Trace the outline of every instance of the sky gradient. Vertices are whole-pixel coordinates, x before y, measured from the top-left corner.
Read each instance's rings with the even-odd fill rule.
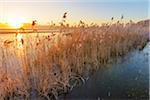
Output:
[[[148,7],[149,3],[148,0],[121,0],[123,1],[117,0],[81,0],[83,1],[75,0],[54,0],[49,0],[51,1],[45,0],[4,0],[0,0],[0,22],[7,22],[12,18],[24,18],[25,22],[29,22],[35,19],[38,20],[39,23],[46,24],[51,21],[58,22],[60,22],[62,17],[63,13],[67,11],[68,13],[68,22],[71,23],[75,23],[79,21],[80,20],[82,20],[88,23],[94,22],[97,23],[108,21],[113,17],[117,20],[119,20],[122,14],[123,15],[124,15],[125,20],[131,20],[129,19],[136,21],[146,19],[148,19]]]

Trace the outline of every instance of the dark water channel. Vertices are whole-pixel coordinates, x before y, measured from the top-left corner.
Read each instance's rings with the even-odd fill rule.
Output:
[[[134,100],[145,100],[149,99],[149,60],[148,58],[150,57],[148,51],[149,53],[149,49],[150,43],[141,51],[135,50],[137,51],[132,52],[127,55],[122,59],[121,59],[120,63],[114,64],[110,67],[103,67],[92,76],[90,78],[85,84],[79,87],[74,88],[70,93],[62,97],[61,98],[61,99],[68,100],[117,100],[115,99],[120,100],[120,99],[127,100],[127,99]]]

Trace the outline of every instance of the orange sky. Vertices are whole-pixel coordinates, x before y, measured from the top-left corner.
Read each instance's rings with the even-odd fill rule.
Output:
[[[20,23],[27,22],[31,23],[31,21],[37,19],[39,24],[47,24],[51,22],[52,21],[58,23],[62,20],[62,16],[64,12],[68,11],[68,17],[67,19],[68,23],[72,24],[76,24],[81,20],[82,20],[87,23],[91,23],[94,22],[99,24],[103,22],[110,22],[111,17],[114,17],[114,20],[120,20],[121,15],[124,15],[124,21],[129,21],[130,19],[136,21],[149,18],[148,17],[148,2],[145,0],[133,0],[127,1],[129,0],[122,0],[122,2],[118,1],[119,0],[114,0],[111,2],[104,2],[109,0],[98,0],[102,2],[98,2],[97,0],[92,1],[90,0],[87,0],[92,2],[81,2],[77,0],[79,2],[55,2],[54,0],[50,2],[48,1],[44,2],[45,0],[43,2],[39,0],[39,2],[37,2],[33,0],[29,2],[29,0],[18,0],[20,1],[14,0],[16,1],[12,2],[9,0],[4,0],[7,2],[2,2],[2,0],[0,0],[0,23],[4,23],[15,24],[15,22],[19,24]],[[130,1],[133,1],[134,2],[130,2]]]

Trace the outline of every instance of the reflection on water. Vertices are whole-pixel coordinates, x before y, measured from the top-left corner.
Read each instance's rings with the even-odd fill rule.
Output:
[[[21,34],[19,32],[16,37],[17,37],[17,47],[19,48],[23,48],[23,39]]]
[[[105,99],[110,100],[120,99],[143,100],[148,100],[149,94],[149,67],[148,58],[149,46],[150,44],[148,44],[146,48],[142,51],[135,51],[127,55],[120,63],[115,64],[111,65],[113,66],[108,68],[104,67],[102,68],[91,77],[84,85],[80,87],[74,88],[72,92],[68,94],[64,97],[60,97],[66,100],[80,99],[85,100],[93,100],[91,99],[97,100],[97,99],[101,100]]]

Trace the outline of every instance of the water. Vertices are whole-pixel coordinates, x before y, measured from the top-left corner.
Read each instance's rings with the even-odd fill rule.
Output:
[[[137,51],[137,50],[129,54],[123,59],[122,59],[120,63],[116,64],[114,64],[110,67],[104,67],[102,68],[97,72],[83,85],[79,87],[74,88],[71,92],[63,97],[62,98],[62,99],[69,100],[75,100],[79,99],[83,100],[87,99],[92,100],[96,99],[95,100],[116,99],[136,99],[143,100],[148,99],[149,95],[149,65],[148,56],[149,46],[150,44],[148,44],[144,49],[143,51]]]

